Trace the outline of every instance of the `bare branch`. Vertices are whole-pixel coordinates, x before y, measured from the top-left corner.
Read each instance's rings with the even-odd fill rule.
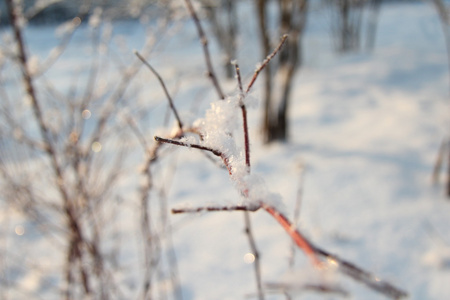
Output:
[[[189,148],[194,148],[211,152],[212,153],[217,156],[221,157],[224,155],[220,151],[207,147],[196,144],[190,144],[174,140],[162,138],[157,136],[154,137],[154,138],[157,142],[166,143]]]
[[[128,115],[124,117],[127,123],[130,127],[132,131],[135,135],[139,141],[144,150],[146,150],[148,149],[148,145],[143,133],[140,131],[135,121],[131,116]]]
[[[244,139],[245,153],[246,165],[248,169],[249,171],[251,166],[250,157],[250,144],[249,137],[248,126],[247,113],[245,105],[241,105],[241,109],[243,121]]]
[[[234,205],[236,206],[210,206],[191,208],[174,208],[170,211],[174,214],[189,213],[196,213],[205,211],[208,212],[229,211],[244,211],[248,212],[249,211],[253,212],[258,210],[261,207],[257,206],[256,206]]]
[[[86,13],[82,12],[71,20],[71,28],[69,32],[65,35],[59,45],[56,46],[47,58],[42,64],[35,76],[36,77],[42,76],[44,74],[55,64],[67,48],[74,35],[76,30],[80,25]]]
[[[345,290],[344,290],[339,287],[329,285],[325,284],[304,284],[280,283],[273,283],[266,283],[265,285],[267,289],[274,290],[279,290],[283,292],[293,290],[308,291],[315,292],[323,294],[334,294],[338,296],[348,297],[349,293]]]
[[[161,85],[168,100],[170,107],[173,112],[178,124],[179,129],[182,130],[183,126],[182,122],[175,107],[172,99],[161,76],[159,74],[149,63],[138,51],[134,51],[135,54],[149,69],[157,78]]]
[[[331,254],[324,250],[317,247],[313,246],[314,252],[319,255],[324,256],[327,260],[332,261],[339,267],[338,270],[357,281],[364,283],[368,287],[393,299],[399,299],[407,297],[408,295],[406,292],[396,287],[390,283],[381,279],[373,274],[363,270],[354,264],[344,260],[335,255]]]
[[[245,153],[246,165],[248,169],[249,173],[250,171],[251,164],[250,161],[250,143],[249,138],[248,127],[247,114],[246,107],[243,100],[246,95],[243,91],[242,82],[239,65],[236,62],[235,65],[236,77],[237,79],[240,92],[240,106],[242,114],[243,124],[244,137]]]
[[[185,0],[186,5],[193,20],[197,29],[198,33],[203,49],[206,64],[208,72],[208,76],[211,80],[213,84],[220,99],[225,99],[225,95],[223,93],[216,75],[214,71],[208,47],[208,41],[200,21],[196,12],[190,0]]]
[[[262,285],[261,273],[260,260],[260,255],[256,245],[251,225],[251,221],[250,216],[248,211],[244,211],[245,230],[250,246],[252,252],[254,256],[254,268],[256,280],[258,295],[259,300],[264,300],[264,295]]]
[[[315,266],[320,267],[321,263],[319,259],[317,258],[314,247],[299,231],[295,229],[293,225],[286,216],[273,207],[263,203],[262,206],[272,217],[280,223],[280,224],[291,237],[300,249],[304,251],[306,255],[308,255],[311,260]]]
[[[241,75],[239,66],[237,62],[234,63],[235,68],[236,76],[238,84],[239,89],[241,94],[243,95],[244,93],[243,88]]]
[[[361,282],[370,288],[393,299],[399,299],[407,296],[406,292],[401,290],[388,282],[382,280],[376,276],[360,268],[354,264],[339,258],[339,257],[328,252],[318,247],[313,244],[297,230],[296,230],[294,225],[281,213],[276,210],[275,208],[262,204],[262,207],[277,220],[296,243],[311,259],[316,266],[320,267],[323,264],[319,261],[318,256],[325,257],[327,261],[331,262],[336,265],[341,272],[357,281]]]
[[[288,37],[288,35],[286,34],[284,35],[283,35],[279,44],[278,45],[271,54],[270,53],[260,66],[256,69],[254,74],[245,92],[247,95],[251,89],[259,74],[266,66],[271,60],[280,50],[286,41]]]

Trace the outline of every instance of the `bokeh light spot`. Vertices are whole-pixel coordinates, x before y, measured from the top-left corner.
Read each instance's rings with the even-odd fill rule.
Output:
[[[91,112],[89,110],[85,109],[86,110],[83,110],[82,114],[82,118],[86,120],[90,118],[91,116]]]
[[[72,19],[72,22],[74,26],[79,26],[81,23],[81,19],[80,17],[76,17]]]
[[[25,228],[21,225],[17,225],[15,228],[15,233],[20,236],[24,235],[25,231]]]
[[[92,151],[97,153],[101,151],[102,150],[102,146],[100,142],[94,142],[91,147]]]
[[[248,264],[252,264],[255,260],[255,255],[252,253],[246,253],[244,256],[244,262]]]

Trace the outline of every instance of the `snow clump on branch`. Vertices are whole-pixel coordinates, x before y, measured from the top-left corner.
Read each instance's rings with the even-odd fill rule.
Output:
[[[284,206],[282,203],[280,195],[271,192],[267,189],[267,185],[263,178],[256,174],[250,174],[249,169],[246,165],[243,147],[239,147],[236,143],[236,137],[235,133],[243,128],[241,118],[240,97],[237,95],[225,99],[212,102],[210,107],[206,112],[205,117],[196,121],[194,126],[199,129],[202,137],[200,145],[219,151],[227,161],[232,180],[236,187],[245,198],[244,204],[250,208],[255,208],[260,206],[263,202],[267,205],[275,207],[280,211],[284,211]]]
[[[238,160],[245,164],[243,154],[239,153],[232,133],[243,125],[238,122],[240,114],[238,97],[229,97],[224,100],[219,100],[211,103],[211,107],[206,112],[205,117],[196,121],[194,127],[199,128],[202,136],[202,140],[201,145],[222,152],[230,161],[230,162]]]

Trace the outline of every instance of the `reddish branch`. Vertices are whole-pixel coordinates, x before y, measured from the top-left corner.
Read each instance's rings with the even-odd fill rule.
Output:
[[[244,93],[243,91],[241,75],[239,65],[235,62],[235,67],[236,75],[240,92],[240,96],[239,94],[240,100],[240,106],[242,114],[243,124],[244,137],[245,155],[246,165],[249,172],[251,167],[250,160],[250,149],[249,134],[248,129],[247,112],[246,107],[244,101],[244,99],[247,93]]]
[[[235,67],[236,77],[238,84],[238,86],[241,96],[244,96],[244,93],[243,88],[241,75],[240,70],[238,63],[233,61],[232,63],[233,63]]]
[[[248,123],[246,107],[244,101],[244,99],[248,94],[257,78],[259,74],[268,64],[272,59],[278,53],[285,43],[288,37],[285,33],[282,37],[280,42],[276,48],[275,48],[271,54],[269,54],[262,64],[256,69],[252,78],[249,83],[244,94],[243,88],[239,65],[236,62],[235,65],[236,75],[240,92],[240,106],[242,113],[243,124],[244,138],[245,154],[246,164],[250,171],[250,146],[248,128]]]
[[[242,104],[240,107],[241,109],[242,114],[244,131],[245,149],[245,153],[246,165],[249,170],[251,166],[250,161],[250,144],[249,140],[248,123],[246,106]]]
[[[306,238],[297,230],[296,231],[295,225],[291,222],[289,220],[285,215],[281,213],[275,208],[271,206],[267,205],[263,203],[262,206],[275,220],[277,220],[283,228],[295,242],[300,249],[301,249],[308,255],[315,266],[319,267],[321,264],[315,253],[314,248]]]
[[[288,37],[288,35],[286,34],[284,35],[283,35],[280,42],[273,52],[269,55],[267,57],[260,66],[256,69],[254,74],[245,92],[247,94],[248,94],[257,78],[259,74],[267,65],[270,61],[280,50],[282,48]]]

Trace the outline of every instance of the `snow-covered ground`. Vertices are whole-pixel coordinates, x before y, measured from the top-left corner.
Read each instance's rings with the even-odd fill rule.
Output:
[[[302,191],[299,227],[315,244],[371,272],[408,292],[411,299],[447,299],[450,295],[450,203],[444,194],[444,183],[434,187],[431,182],[432,169],[442,139],[448,136],[449,78],[444,40],[437,16],[431,5],[421,2],[410,4],[386,4],[381,9],[375,51],[338,55],[332,52],[327,15],[318,9],[310,16],[304,42],[304,65],[295,80],[290,117],[290,142],[264,146],[259,135],[261,106],[249,110],[251,138],[252,171],[265,179],[268,190],[281,194],[286,212],[292,217],[300,186]],[[242,212],[221,212],[192,215],[171,215],[169,221],[173,226],[172,240],[177,257],[180,283],[184,299],[243,299],[256,292],[252,262],[248,260],[250,250],[245,233]],[[169,178],[176,164],[168,195],[169,206],[202,206],[209,203],[237,203],[240,199],[226,171],[218,168],[195,149],[178,149],[163,160],[168,171],[160,172]],[[190,22],[176,34],[170,37],[155,53],[155,64],[171,85],[178,85],[175,101],[184,118],[194,106],[207,107],[209,101],[197,98],[213,97],[215,93],[204,88],[210,84],[202,76],[204,66],[202,52]],[[264,283],[286,282],[302,285],[322,276],[313,270],[302,252],[296,250],[296,265],[292,270],[288,263],[291,253],[291,241],[281,227],[267,214],[261,211],[251,214],[256,242],[261,255],[262,277]],[[20,246],[23,256],[34,247],[45,247],[44,236],[30,234],[32,226],[18,214],[13,213],[0,213],[2,228],[1,264],[11,267],[8,255]],[[245,16],[251,13],[252,6],[244,3],[241,10],[243,18],[238,58],[247,80],[259,58],[256,35],[252,31],[252,21],[244,27]],[[10,282],[36,296],[46,295],[46,286],[40,285],[36,276],[18,266],[12,270],[5,267]],[[384,299],[380,295],[338,273],[331,280],[350,293],[349,299]],[[164,97],[158,85],[152,81],[149,93],[163,104],[153,103],[155,117],[144,118],[145,134],[156,135],[155,123],[165,106]],[[119,34],[123,35],[130,49],[142,47],[140,35],[145,34],[138,25],[125,22],[117,25]],[[52,34],[47,27],[30,28],[31,49],[43,49],[42,38]],[[337,295],[315,294],[300,290],[290,294],[297,299],[337,299]],[[132,242],[121,254],[124,263],[136,264],[135,258],[126,256],[134,251]],[[68,54],[67,66],[63,60],[56,66],[69,67],[77,63],[77,51]],[[135,275],[130,278],[118,276],[118,281],[132,291]],[[120,219],[120,227],[131,230],[130,220]],[[282,293],[268,295],[267,299],[287,299]],[[226,82],[227,91],[234,93],[235,82]],[[122,235],[138,238],[135,232],[126,232]],[[252,96],[258,98],[262,90],[257,88]],[[213,43],[213,58],[218,59],[217,50]],[[64,76],[58,80],[64,86]],[[28,224],[23,234],[21,226]]]

